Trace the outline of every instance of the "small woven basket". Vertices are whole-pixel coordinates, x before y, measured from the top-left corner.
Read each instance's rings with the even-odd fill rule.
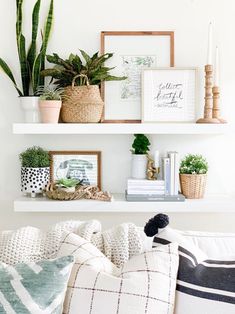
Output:
[[[78,75],[73,78],[72,86],[66,87],[64,93],[64,98],[65,100],[62,105],[61,114],[62,121],[66,123],[97,123],[101,121],[104,105],[104,103],[101,97],[99,87],[98,85],[89,85],[88,79],[86,75]],[[86,86],[75,86],[75,82],[78,77],[83,77],[86,82]]]
[[[47,187],[45,192],[46,196],[50,199],[64,201],[78,200],[83,198],[85,196],[86,192],[85,190],[82,190],[79,188],[76,189],[75,192],[67,192],[64,190],[63,190],[56,188],[56,185],[52,183],[50,183]]]
[[[182,194],[188,199],[200,199],[204,197],[206,187],[207,175],[205,174],[180,174],[180,178],[181,190]]]

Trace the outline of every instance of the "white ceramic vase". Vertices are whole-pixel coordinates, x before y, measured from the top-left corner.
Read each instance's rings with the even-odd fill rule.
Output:
[[[20,104],[22,109],[24,113],[24,122],[27,123],[38,123],[40,122],[39,103],[39,97],[33,96],[29,96],[25,97],[20,97]]]
[[[37,194],[42,194],[45,189],[49,183],[50,169],[49,167],[41,168],[32,168],[22,167],[21,170],[21,190],[24,195],[29,195],[32,197],[36,197]]]
[[[141,155],[133,154],[132,157],[131,177],[135,179],[146,179],[147,167],[147,156],[145,155]]]

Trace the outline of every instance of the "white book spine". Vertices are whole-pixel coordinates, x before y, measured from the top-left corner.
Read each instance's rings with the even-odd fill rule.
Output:
[[[143,191],[138,190],[134,191],[128,191],[128,195],[165,195],[165,191],[164,190],[160,191]]]
[[[163,186],[154,187],[150,187],[138,186],[133,186],[135,187],[131,186],[132,187],[128,186],[128,190],[136,190],[151,191],[158,191],[163,190],[165,189],[165,185],[161,185]]]
[[[174,195],[175,193],[175,152],[168,152],[168,156],[170,159],[170,195]]]
[[[163,168],[162,166],[163,170],[163,176],[165,183],[165,195],[169,195],[170,193],[170,159],[168,158],[163,158]]]
[[[145,186],[155,186],[164,185],[164,181],[162,180],[132,180],[134,179],[130,180],[130,178],[127,182],[128,186],[134,186],[138,185]]]
[[[179,155],[176,151],[175,154],[175,184],[174,195],[178,195],[179,193]]]

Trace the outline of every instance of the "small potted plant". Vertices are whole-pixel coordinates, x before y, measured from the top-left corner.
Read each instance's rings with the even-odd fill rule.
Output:
[[[135,139],[132,145],[132,149],[131,151],[133,155],[132,156],[132,167],[131,174],[132,178],[139,179],[146,179],[147,171],[147,154],[149,150],[150,143],[148,139],[145,135],[141,134],[135,134]]]
[[[37,92],[40,96],[39,105],[41,120],[42,123],[58,123],[59,119],[60,111],[62,104],[62,94],[64,90],[61,88],[55,87],[51,85],[47,86],[38,88],[38,92]]]
[[[56,54],[48,55],[47,59],[49,63],[55,64],[55,68],[47,69],[41,72],[41,76],[48,76],[54,78],[54,84],[60,88],[64,88],[64,92],[65,100],[62,105],[61,114],[62,121],[68,123],[96,123],[101,121],[104,104],[100,94],[100,87],[102,82],[107,81],[123,80],[127,77],[117,77],[110,74],[111,68],[104,65],[114,54],[108,53],[100,56],[96,52],[92,57],[82,50],[80,51],[84,61],[77,55],[71,54],[68,59],[63,59]]]
[[[64,191],[68,193],[74,193],[78,185],[81,185],[81,181],[77,180],[78,179],[68,178],[62,178],[56,182],[56,187],[60,190]]]
[[[27,51],[26,39],[23,33],[24,23],[24,14],[23,9],[24,1],[20,0],[16,0],[16,40],[19,63],[21,80],[21,85],[18,84],[8,64],[0,57],[0,67],[13,84],[19,96],[20,104],[24,114],[24,119],[26,123],[40,123],[38,101],[39,103],[39,97],[35,94],[39,85],[44,85],[44,78],[40,76],[40,72],[45,68],[45,61],[47,48],[52,27],[54,6],[54,0],[50,0],[50,4],[44,30],[41,37],[42,39],[38,50],[38,36],[40,32],[39,28],[40,18],[41,1],[37,0],[34,6],[32,14],[32,19],[33,23],[32,28],[31,43],[29,44],[29,48]]]
[[[39,147],[34,146],[34,147],[28,149],[20,154],[21,168],[21,191],[26,195],[30,194],[32,197],[36,197],[37,194],[42,194],[49,182],[50,168],[49,169],[50,161],[48,152]]]
[[[180,181],[182,194],[189,199],[199,199],[204,197],[206,185],[208,168],[208,164],[206,160],[203,156],[199,155],[195,155],[189,154],[181,161],[180,170]]]

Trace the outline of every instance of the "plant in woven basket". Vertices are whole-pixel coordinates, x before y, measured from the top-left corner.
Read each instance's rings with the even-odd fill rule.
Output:
[[[21,172],[21,190],[25,195],[30,194],[34,198],[37,194],[41,194],[45,189],[49,182],[49,178],[50,168],[49,170],[50,161],[48,152],[39,147],[34,146],[21,153],[19,157],[22,165]]]
[[[42,76],[49,76],[54,80],[54,84],[59,87],[63,87],[72,86],[73,82],[75,86],[82,86],[87,85],[86,78],[87,76],[89,85],[100,85],[104,81],[112,81],[125,80],[126,78],[125,76],[119,77],[111,75],[110,72],[113,68],[105,66],[105,63],[114,55],[111,53],[107,53],[103,55],[99,56],[98,52],[93,55],[94,56],[89,56],[84,50],[80,50],[83,60],[81,59],[79,55],[70,54],[69,59],[62,59],[59,55],[55,53],[47,56],[47,61],[55,65],[53,68],[43,70],[41,73]]]
[[[203,198],[205,193],[206,183],[208,168],[208,164],[206,160],[203,156],[199,155],[194,155],[190,154],[185,157],[181,162],[180,168],[179,170],[180,174],[180,178],[181,190],[183,194],[187,198],[192,199],[196,199]]]
[[[204,159],[202,155],[195,155],[189,154],[181,161],[180,170],[180,174],[206,174],[208,170],[208,164],[205,158]]]

